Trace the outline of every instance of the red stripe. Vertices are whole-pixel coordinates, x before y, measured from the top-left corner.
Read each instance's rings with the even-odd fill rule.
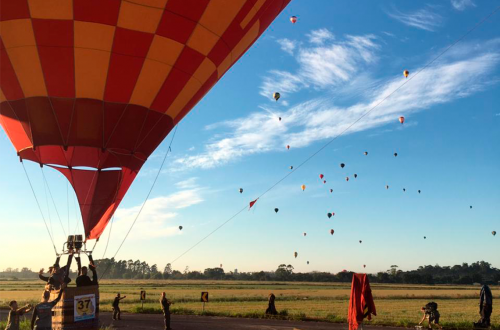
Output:
[[[163,112],[167,111],[169,107],[187,83],[191,76],[173,67],[169,75],[165,81],[158,94],[153,102],[151,109],[158,111]]]
[[[98,23],[116,26],[118,19],[121,1],[119,0],[73,0],[74,20]]]
[[[28,18],[30,17],[29,9],[28,5],[27,0],[0,0],[0,21]]]

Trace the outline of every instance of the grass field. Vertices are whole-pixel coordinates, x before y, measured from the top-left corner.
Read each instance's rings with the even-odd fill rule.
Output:
[[[240,317],[265,317],[264,312],[267,307],[267,296],[271,291],[277,296],[276,307],[282,313],[281,318],[308,320],[312,319],[333,322],[346,322],[350,288],[350,283],[286,283],[260,282],[202,281],[123,280],[106,280],[101,283],[101,311],[110,311],[112,300],[118,291],[128,297],[121,302],[121,310],[127,312],[142,312],[139,292],[144,289],[147,293],[143,311],[149,313],[160,313],[158,300],[162,291],[167,292],[167,297],[175,303],[172,307],[173,314],[198,314]],[[441,323],[447,328],[470,328],[471,323],[478,320],[478,300],[480,288],[476,286],[436,286],[414,285],[383,285],[371,284],[378,314],[371,322],[381,325],[411,326],[417,324],[421,316],[420,307],[431,301],[437,301],[441,315]],[[22,303],[36,303],[43,289],[43,283],[39,281],[0,281],[0,306],[6,307],[9,301],[15,299]],[[493,329],[500,329],[500,313],[494,307],[492,317]],[[200,296],[202,291],[209,291],[210,302],[205,305],[205,310],[203,314]],[[494,300],[500,299],[500,287],[492,286]]]

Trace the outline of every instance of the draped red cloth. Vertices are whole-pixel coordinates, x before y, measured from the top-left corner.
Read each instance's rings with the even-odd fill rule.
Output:
[[[349,330],[356,330],[366,317],[370,320],[372,314],[376,317],[376,310],[368,278],[366,274],[358,274],[354,273],[352,281],[351,292],[348,314]]]

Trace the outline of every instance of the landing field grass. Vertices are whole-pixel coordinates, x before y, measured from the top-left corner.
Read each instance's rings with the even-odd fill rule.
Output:
[[[101,301],[101,311],[111,311],[111,303],[117,292],[127,296],[120,304],[122,312],[144,313],[160,313],[159,297],[162,291],[166,292],[168,299],[174,302],[172,309],[173,314],[184,314],[263,318],[267,305],[268,294],[272,292],[276,295],[276,307],[281,314],[278,318],[301,320],[316,320],[332,322],[346,322],[350,289],[350,283],[250,282],[226,281],[105,280],[100,283]],[[377,310],[377,315],[371,323],[381,325],[410,326],[416,325],[421,317],[420,307],[431,301],[438,303],[441,316],[441,324],[449,328],[471,328],[472,322],[479,320],[479,286],[448,286],[371,284]],[[5,309],[9,301],[15,299],[22,305],[26,303],[37,303],[43,289],[43,281],[0,281],[0,306]],[[491,286],[494,299],[492,321],[494,329],[500,329],[500,286]],[[210,300],[206,305],[203,313],[200,298],[202,291],[208,291]],[[140,290],[147,291],[147,299],[142,310],[140,299]]]

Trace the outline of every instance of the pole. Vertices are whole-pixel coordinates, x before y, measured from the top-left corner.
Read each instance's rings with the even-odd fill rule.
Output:
[[[205,310],[205,302],[203,302],[202,309],[203,314]]]

